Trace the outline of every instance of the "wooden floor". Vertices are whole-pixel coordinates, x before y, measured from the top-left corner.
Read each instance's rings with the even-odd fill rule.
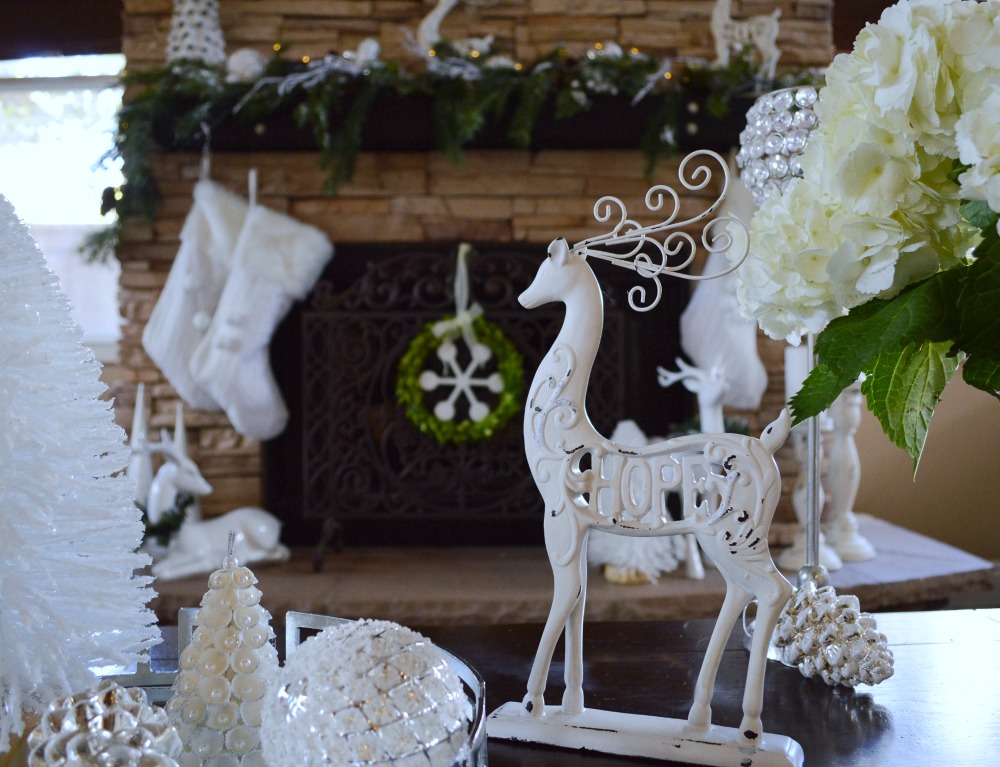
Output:
[[[258,578],[264,604],[279,626],[286,611],[295,610],[351,618],[367,617],[391,620],[407,625],[459,625],[534,622],[545,620],[551,597],[551,573],[543,548],[368,548],[328,554],[322,572],[313,572],[311,550],[297,551],[289,563],[251,566]],[[849,564],[830,577],[838,593],[857,595],[865,612],[948,606],[950,602],[976,593],[978,605],[1000,607],[1000,592],[989,592],[996,577],[991,562],[872,517],[860,516],[861,531],[875,546],[879,555],[870,562]],[[640,620],[715,617],[722,602],[724,586],[721,576],[708,566],[704,580],[690,580],[679,571],[665,575],[655,584],[622,586],[606,581],[597,568],[591,568],[588,590],[587,615],[589,620]],[[196,607],[207,588],[206,575],[154,584],[159,595],[153,605],[162,623],[174,625],[179,607]],[[795,573],[787,574],[794,584]]]

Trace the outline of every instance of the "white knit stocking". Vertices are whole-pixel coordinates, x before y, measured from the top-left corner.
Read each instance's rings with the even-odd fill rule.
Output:
[[[193,407],[204,410],[219,410],[219,404],[192,378],[189,367],[193,352],[204,336],[229,273],[234,249],[248,211],[248,202],[208,179],[198,182],[194,188],[192,208],[186,219],[180,236],[181,244],[162,292],[144,329],[142,340],[145,350],[185,402]]]
[[[190,371],[195,380],[224,408],[237,432],[260,441],[277,436],[286,426],[288,412],[269,365],[269,344],[275,329],[294,301],[308,294],[333,252],[333,247],[321,230],[261,206],[253,206],[250,210],[233,255],[232,268],[207,334],[195,351],[190,364]]]

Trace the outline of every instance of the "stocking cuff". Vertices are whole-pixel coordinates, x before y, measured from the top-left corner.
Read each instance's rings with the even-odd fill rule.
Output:
[[[200,221],[190,215],[181,233],[181,239],[200,236],[189,228],[196,226],[207,240],[204,244],[212,255],[223,260],[227,270],[231,266],[232,254],[248,213],[249,207],[247,200],[233,193],[224,187],[208,179],[202,179],[195,185],[193,196],[198,210],[201,214]]]
[[[242,266],[282,287],[287,294],[300,300],[309,293],[333,253],[333,246],[323,232],[317,228],[262,206],[251,208],[237,248]]]

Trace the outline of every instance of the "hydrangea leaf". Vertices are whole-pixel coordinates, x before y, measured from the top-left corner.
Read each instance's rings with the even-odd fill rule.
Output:
[[[970,385],[987,392],[1000,399],[1000,359],[983,354],[975,354],[964,363],[963,370],[963,379]]]
[[[984,231],[984,239],[975,252],[976,260],[968,269],[965,277],[959,303],[961,313],[958,345],[970,355],[964,366],[963,377],[966,382],[995,396],[1000,397],[1000,353],[996,340],[1000,335],[1000,313],[997,309],[1000,304],[1000,237],[994,227]]]
[[[881,354],[898,350],[910,344],[929,340],[933,342],[953,342],[958,332],[957,307],[963,269],[954,269],[936,275],[913,286],[891,299],[875,299],[852,309],[850,314],[833,320],[817,337],[816,346],[817,363],[800,391],[791,401],[795,424],[818,414],[829,407],[844,388],[857,379],[861,372],[868,372],[873,363]]]
[[[1000,240],[995,228],[986,230],[984,240],[976,249],[974,263],[964,271],[959,302],[960,312],[959,343],[962,349],[971,355],[982,354],[997,355],[997,340],[1000,336]]]
[[[914,459],[914,475],[917,470],[932,416],[942,391],[958,367],[960,359],[950,355],[951,341],[932,343],[913,343],[894,350],[886,350],[879,354],[867,371],[867,377],[862,386],[869,408],[881,423],[883,430],[893,443],[902,448]]]

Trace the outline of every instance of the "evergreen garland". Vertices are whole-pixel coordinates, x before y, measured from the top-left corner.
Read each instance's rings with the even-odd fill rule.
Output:
[[[106,193],[103,208],[115,208],[120,215],[154,219],[159,196],[150,160],[155,143],[171,149],[195,150],[206,142],[205,129],[225,131],[228,126],[253,126],[292,112],[298,127],[310,133],[320,153],[320,166],[327,172],[326,191],[332,193],[352,176],[372,107],[381,96],[423,96],[433,103],[433,122],[437,149],[459,163],[464,149],[490,129],[499,133],[499,144],[515,148],[531,147],[542,113],[549,107],[558,122],[593,110],[595,97],[612,96],[647,99],[657,104],[639,145],[653,169],[656,159],[676,152],[677,107],[683,97],[705,99],[712,116],[724,114],[731,99],[755,89],[755,66],[749,56],[737,57],[725,69],[687,63],[670,81],[657,76],[661,62],[634,50],[622,53],[597,46],[582,59],[573,59],[560,47],[525,68],[489,53],[463,56],[445,40],[436,46],[430,66],[414,76],[393,62],[377,62],[363,69],[292,62],[282,57],[280,45],[258,83],[227,83],[218,69],[188,59],[122,77],[129,96],[120,113],[114,146],[105,159],[123,158],[124,187]],[[93,236],[84,250],[93,259],[114,251],[118,226]],[[787,84],[817,79],[815,72],[793,74]],[[333,54],[322,61],[346,62]]]

